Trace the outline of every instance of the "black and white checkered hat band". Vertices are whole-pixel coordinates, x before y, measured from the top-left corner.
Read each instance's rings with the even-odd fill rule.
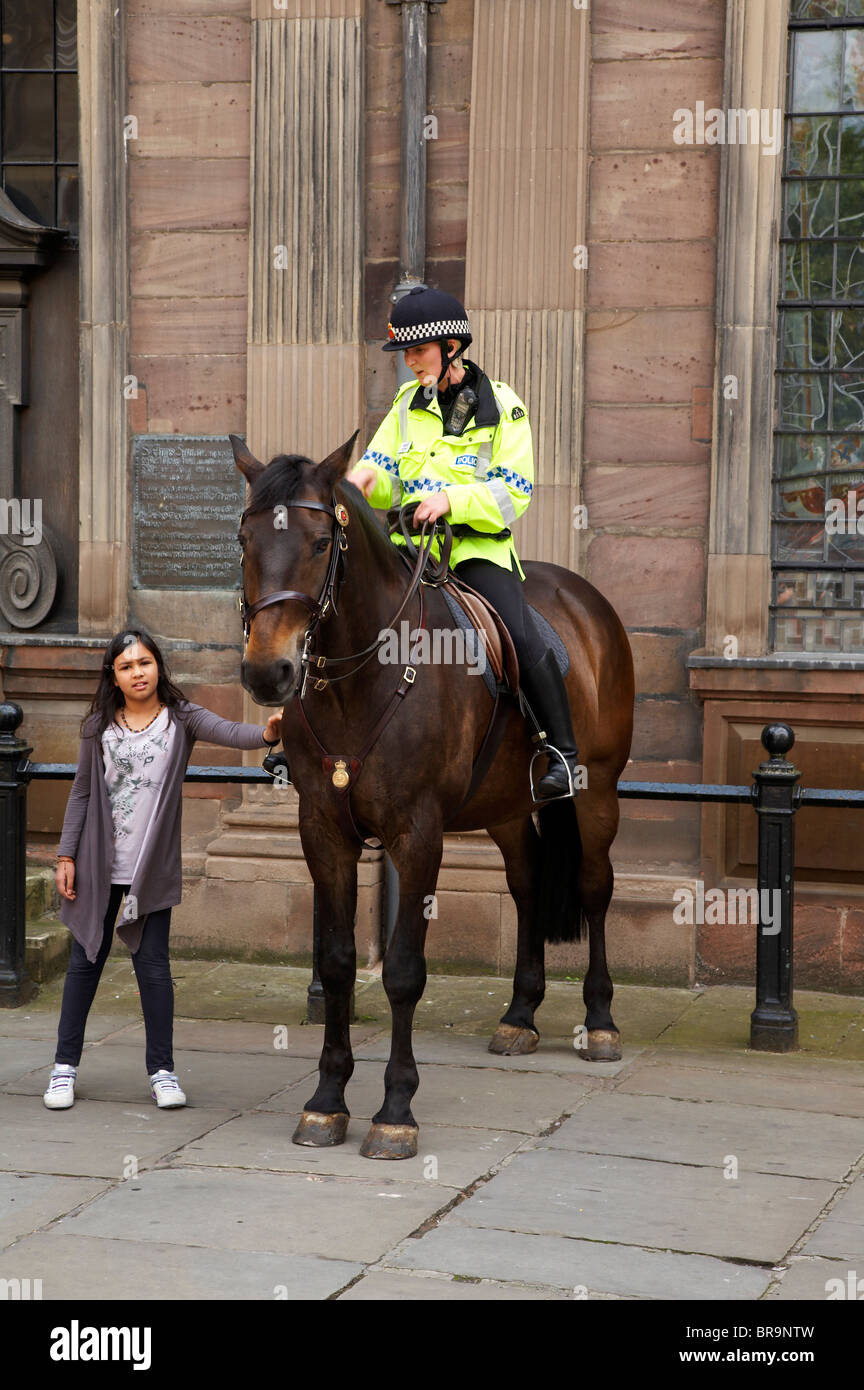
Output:
[[[445,320],[431,323],[419,324],[403,327],[392,327],[393,336],[391,341],[398,343],[407,343],[453,337],[460,338],[466,335],[470,335],[470,327],[467,319],[461,320]]]

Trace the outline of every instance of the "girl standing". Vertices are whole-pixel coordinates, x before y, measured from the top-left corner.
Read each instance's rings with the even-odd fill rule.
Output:
[[[55,1063],[43,1103],[50,1109],[67,1109],[74,1103],[74,1084],[83,1044],[86,1021],[110,947],[121,899],[125,897],[116,932],[130,949],[141,998],[146,1037],[146,1065],[153,1099],[160,1108],[183,1106],[186,1100],[173,1067],[173,995],[168,946],[171,908],[181,901],[182,874],[180,841],[183,779],[195,741],[199,738],[227,747],[249,750],[278,743],[281,712],[270,716],[265,726],[231,722],[189,701],[171,680],[157,643],[146,632],[132,629],[116,634],[106,649],[99,686],[84,722],[78,766],[66,810],[55,876],[62,902],[60,916],[75,936],[64,987]]]

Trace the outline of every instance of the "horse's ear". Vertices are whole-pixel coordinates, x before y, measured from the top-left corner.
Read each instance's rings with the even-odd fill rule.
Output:
[[[317,474],[330,490],[346,473],[356,441],[360,431],[357,429],[348,441],[347,441],[318,465]]]
[[[265,469],[265,465],[255,458],[248,449],[243,441],[238,436],[229,434],[228,438],[231,444],[236,464],[251,486]]]

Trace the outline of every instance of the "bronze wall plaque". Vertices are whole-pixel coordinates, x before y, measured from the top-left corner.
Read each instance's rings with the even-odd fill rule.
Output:
[[[236,536],[245,499],[245,481],[237,469],[228,438],[169,435],[144,435],[135,437],[133,449],[133,588],[239,588],[240,579],[240,550]]]

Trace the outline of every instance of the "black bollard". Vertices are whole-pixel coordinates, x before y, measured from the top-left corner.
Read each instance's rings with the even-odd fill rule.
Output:
[[[796,784],[801,774],[784,756],[794,744],[794,732],[787,724],[775,723],[764,727],[761,740],[770,757],[753,773],[754,784],[751,790],[758,818],[758,856],[757,879],[759,901],[757,951],[756,1007],[751,1015],[751,1049],[786,1053],[798,1046],[798,1017],[792,1004],[793,984],[794,853],[794,816],[801,793]],[[779,927],[775,914],[779,904]],[[772,894],[766,901],[764,892]]]
[[[24,716],[18,704],[3,701],[0,705],[0,1007],[18,1007],[34,996],[37,988],[27,975],[25,959],[26,945],[26,793],[29,780],[28,761],[32,748],[15,734]]]

